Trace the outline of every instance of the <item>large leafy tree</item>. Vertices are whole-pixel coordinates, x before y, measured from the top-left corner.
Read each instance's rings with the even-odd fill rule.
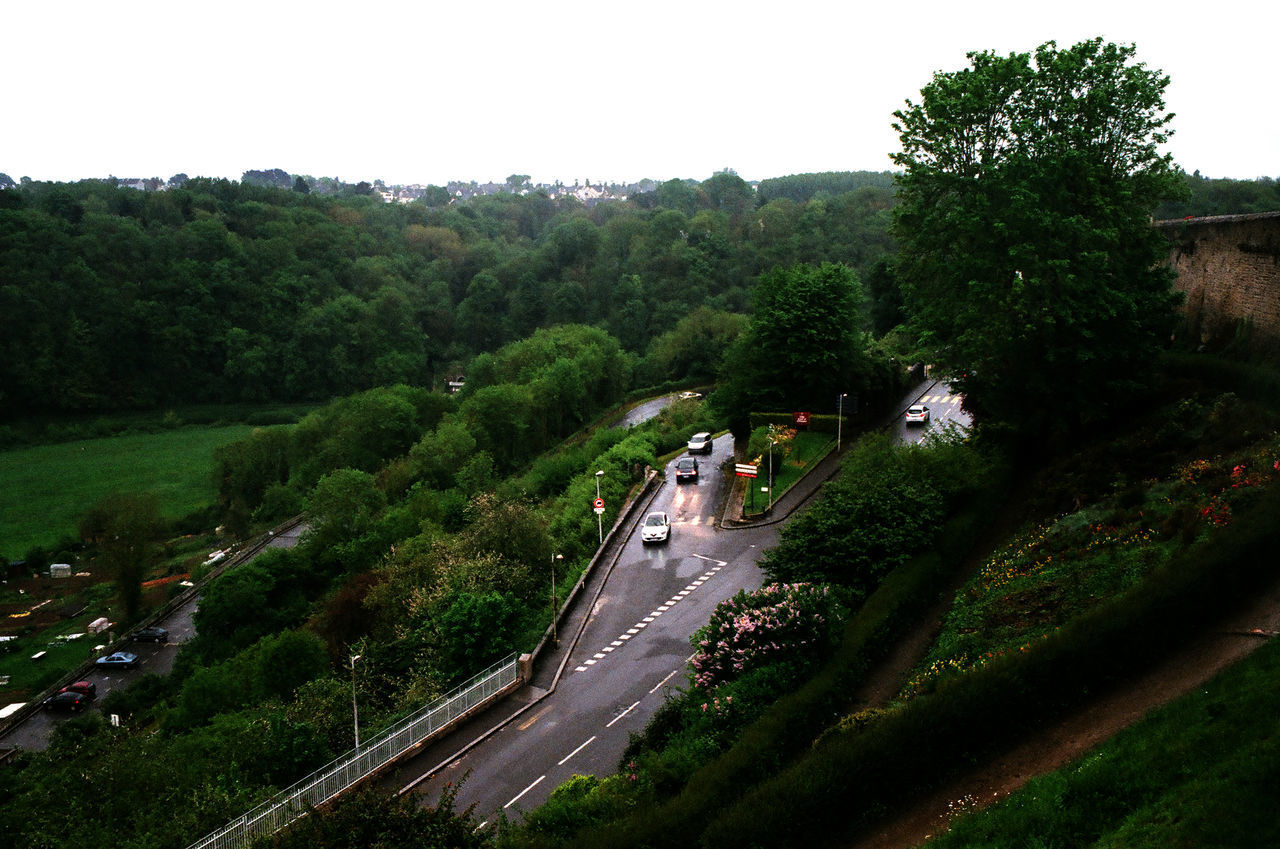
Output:
[[[870,372],[866,347],[864,299],[861,283],[852,269],[841,264],[824,263],[819,266],[797,265],[787,268],[777,268],[763,275],[753,295],[755,306],[748,328],[735,340],[724,360],[726,364],[719,389],[711,398],[714,405],[729,415],[736,433],[745,428],[747,417],[751,411],[832,410],[841,391],[862,389]]]
[[[916,102],[895,113],[903,150],[892,158],[903,170],[895,226],[900,245],[899,273],[908,313],[980,421],[1004,423],[1024,432],[1039,428],[1069,427],[1104,415],[1147,371],[1151,353],[1171,329],[1176,301],[1162,257],[1166,248],[1148,221],[1155,204],[1178,189],[1178,173],[1169,155],[1158,150],[1172,133],[1162,97],[1169,78],[1134,61],[1135,49],[1093,39],[1061,51],[1050,41],[1031,54],[969,53],[970,66],[957,72],[937,72]]]

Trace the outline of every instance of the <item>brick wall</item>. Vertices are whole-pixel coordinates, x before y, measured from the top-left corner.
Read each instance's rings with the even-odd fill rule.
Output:
[[[1280,354],[1280,212],[1244,215],[1219,216],[1155,222],[1155,226],[1167,236],[1170,242],[1169,263],[1178,276],[1175,287],[1186,293],[1184,308],[1190,333],[1208,348],[1217,349],[1232,341],[1241,327],[1249,326],[1249,344],[1258,354]]]

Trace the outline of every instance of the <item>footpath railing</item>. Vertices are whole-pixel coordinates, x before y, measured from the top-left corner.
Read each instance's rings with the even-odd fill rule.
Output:
[[[323,804],[374,773],[449,724],[503,691],[519,679],[516,655],[511,655],[435,702],[377,735],[373,739],[276,795],[217,831],[190,845],[189,849],[225,849],[242,846],[254,839],[273,834],[312,808]]]

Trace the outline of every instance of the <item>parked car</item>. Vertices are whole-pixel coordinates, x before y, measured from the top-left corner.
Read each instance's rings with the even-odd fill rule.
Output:
[[[930,409],[926,406],[917,404],[909,407],[905,415],[905,424],[928,424],[930,420]]]
[[[668,515],[664,512],[656,511],[647,515],[642,526],[642,544],[665,542],[669,540],[670,532],[670,523]]]
[[[95,662],[95,666],[106,668],[133,668],[138,666],[138,657],[135,653],[121,651],[98,658]]]
[[[675,469],[677,483],[682,483],[686,481],[690,481],[697,482],[699,474],[698,461],[692,457],[684,457],[677,461]]]
[[[63,690],[44,700],[42,704],[45,711],[52,711],[82,712],[88,705],[92,697],[83,693],[63,688]]]
[[[169,632],[165,628],[157,626],[153,626],[140,629],[132,634],[131,639],[136,642],[149,642],[164,643],[168,642]]]
[[[681,400],[694,400],[699,399],[703,396],[701,393],[693,391],[685,391],[678,394],[680,395],[677,397]]]
[[[688,442],[687,446],[689,453],[693,453],[711,454],[713,449],[713,439],[711,434],[707,432],[701,432],[693,435]]]
[[[96,683],[88,681],[78,681],[60,689],[59,693],[74,692],[84,695],[89,699],[96,698]]]

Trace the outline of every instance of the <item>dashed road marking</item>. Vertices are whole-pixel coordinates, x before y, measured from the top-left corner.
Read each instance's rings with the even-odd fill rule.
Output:
[[[583,672],[619,647],[662,614],[667,611],[709,580],[728,563],[700,555],[692,555],[717,564],[691,583],[683,590],[656,608],[613,641],[582,664],[575,668],[574,672]]]
[[[588,745],[596,739],[596,735],[593,735],[563,759],[559,761],[557,765],[562,766],[575,755],[584,749]]]
[[[505,809],[516,803],[521,798],[546,778],[545,773],[523,790],[502,807]]]

